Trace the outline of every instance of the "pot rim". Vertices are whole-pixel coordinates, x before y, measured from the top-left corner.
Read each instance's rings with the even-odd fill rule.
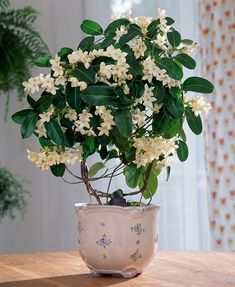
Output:
[[[114,209],[131,210],[138,210],[136,209],[145,210],[155,209],[154,208],[160,209],[161,204],[154,204],[139,206],[129,206],[125,207],[114,205],[102,205],[87,203],[75,203],[74,206],[76,210],[83,209],[91,209],[89,208],[96,209],[104,209],[102,208],[109,209]]]

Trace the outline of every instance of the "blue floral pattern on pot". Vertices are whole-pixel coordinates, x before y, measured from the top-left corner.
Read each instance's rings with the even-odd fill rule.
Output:
[[[107,238],[106,234],[104,234],[101,239],[97,240],[96,243],[100,246],[104,248],[105,248],[111,244],[112,243],[111,239]]]
[[[130,259],[132,259],[135,263],[138,259],[142,258],[142,256],[139,252],[139,249],[135,249],[137,250],[132,254],[131,253]]]
[[[141,225],[140,223],[137,223],[135,226],[131,227],[131,232],[136,232],[137,235],[141,235],[145,230]]]

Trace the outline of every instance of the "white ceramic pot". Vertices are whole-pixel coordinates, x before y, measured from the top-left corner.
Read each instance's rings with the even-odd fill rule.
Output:
[[[101,274],[119,274],[125,277],[132,277],[143,272],[143,269],[149,264],[153,257],[157,246],[158,238],[158,220],[159,206],[153,205],[138,207],[122,207],[109,205],[105,206],[85,204],[75,204],[78,221],[78,241],[80,254],[85,263],[90,269],[93,276],[97,276]]]

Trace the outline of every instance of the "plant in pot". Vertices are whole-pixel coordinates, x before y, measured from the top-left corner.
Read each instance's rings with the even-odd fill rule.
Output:
[[[211,93],[214,86],[205,79],[198,77],[191,77],[183,80],[183,68],[194,69],[196,64],[192,56],[197,47],[196,43],[187,39],[182,39],[180,33],[173,28],[174,20],[166,16],[165,11],[159,10],[158,16],[153,18],[124,16],[111,22],[105,30],[97,23],[91,20],[84,20],[81,25],[82,31],[89,35],[80,42],[76,50],[66,47],[62,48],[55,57],[40,57],[37,62],[38,66],[51,68],[47,75],[41,74],[23,83],[30,107],[13,115],[13,120],[21,126],[21,134],[24,139],[34,134],[41,145],[40,151],[28,151],[28,158],[43,170],[50,169],[52,173],[69,183],[84,183],[89,196],[97,201],[97,204],[77,204],[79,242],[80,254],[94,275],[105,273],[118,273],[128,278],[142,272],[153,256],[157,237],[157,217],[159,206],[149,204],[157,189],[157,177],[166,166],[169,175],[172,158],[176,152],[181,161],[185,161],[189,155],[183,125],[185,119],[193,132],[198,135],[203,131],[200,113],[209,111],[210,107],[201,96],[190,98],[186,92]],[[124,175],[127,187],[135,190],[129,192],[125,189],[111,190],[111,183],[114,178]],[[88,167],[87,159],[96,153],[102,159]],[[94,185],[101,180],[107,180],[107,187],[100,190]],[[80,163],[80,174],[71,169],[68,165]],[[138,200],[133,201],[127,200],[129,195],[139,196]],[[36,99],[28,95],[42,91],[41,95]],[[66,176],[75,177],[73,181]],[[97,41],[94,36],[99,36]]]

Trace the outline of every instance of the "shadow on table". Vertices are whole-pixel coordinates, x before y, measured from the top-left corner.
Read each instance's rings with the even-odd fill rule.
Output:
[[[119,278],[115,278],[111,276],[107,275],[102,276],[95,278],[93,277],[89,274],[80,274],[78,275],[70,275],[54,277],[43,278],[18,281],[13,281],[4,283],[0,283],[0,287],[68,287],[88,287],[92,286],[99,287],[112,286],[122,282],[126,282],[130,279]]]

